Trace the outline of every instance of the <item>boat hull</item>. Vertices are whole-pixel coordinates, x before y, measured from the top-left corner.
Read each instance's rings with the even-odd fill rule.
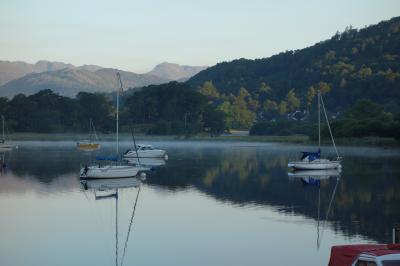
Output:
[[[80,149],[96,149],[100,148],[100,144],[98,143],[77,143],[77,147]]]
[[[12,149],[12,145],[8,144],[6,144],[2,143],[1,145],[0,143],[0,150],[11,150]]]
[[[293,172],[289,172],[288,175],[289,177],[294,178],[299,178],[312,177],[315,179],[328,179],[331,177],[339,177],[340,175],[340,171],[337,169],[326,169],[322,170],[298,170]]]
[[[84,179],[101,179],[118,178],[122,178],[135,177],[141,169],[141,168],[133,166],[123,166],[110,165],[106,166],[90,166],[82,168],[80,172],[80,177]]]
[[[316,160],[308,162],[306,161],[301,161],[289,162],[287,167],[291,167],[297,170],[320,170],[337,169],[341,168],[341,166],[340,161],[332,161],[321,159],[323,160]]]
[[[162,150],[153,150],[149,151],[137,151],[137,154],[136,151],[130,151],[122,156],[125,158],[164,158],[166,155],[166,151]]]
[[[0,145],[0,149],[12,149],[12,145],[8,144],[2,143]]]

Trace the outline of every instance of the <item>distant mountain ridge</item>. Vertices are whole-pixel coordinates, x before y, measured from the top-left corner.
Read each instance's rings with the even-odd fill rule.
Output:
[[[93,92],[110,92],[116,89],[117,85],[115,75],[116,71],[120,72],[125,88],[136,87],[140,87],[152,84],[159,84],[167,82],[169,81],[155,76],[144,74],[139,74],[108,68],[103,68],[93,72],[88,70],[76,68],[65,68],[60,70],[29,74],[21,78],[11,81],[0,87],[0,96],[11,98],[17,94],[23,94],[30,95],[44,89],[50,89],[64,96],[73,97],[80,91]]]
[[[170,80],[179,81],[184,81],[195,75],[201,71],[207,68],[206,66],[192,66],[175,64],[173,63],[163,62],[155,67],[154,69],[147,73],[146,74],[154,75],[163,78]]]
[[[68,64],[60,62],[53,62],[42,60],[34,64],[30,64],[25,62],[19,61],[14,62],[6,61],[0,61],[0,86],[3,85],[12,80],[17,79],[31,73],[38,73],[58,70],[66,68],[76,68],[72,64]]]
[[[115,89],[116,83],[115,78],[115,74],[118,70],[123,78],[124,86],[127,88],[141,87],[149,85],[155,85],[174,80],[180,80],[189,78],[205,68],[201,67],[181,66],[177,64],[167,63],[158,64],[152,71],[144,74],[140,74],[93,65],[87,65],[77,66],[60,62],[39,61],[35,64],[31,64],[23,62],[18,62],[0,61],[0,96],[12,97],[20,93],[31,95],[43,89],[50,89],[64,96],[74,97],[79,91],[96,92],[109,92]]]

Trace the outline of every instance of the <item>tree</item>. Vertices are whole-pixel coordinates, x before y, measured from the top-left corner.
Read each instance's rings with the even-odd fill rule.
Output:
[[[329,92],[330,92],[331,88],[329,84],[325,82],[319,82],[317,88],[318,86],[318,89],[322,92],[320,93],[325,94]]]
[[[287,106],[289,110],[290,111],[294,111],[298,109],[300,105],[300,101],[296,96],[294,90],[295,89],[291,89],[288,93],[286,97],[288,105]]]
[[[90,118],[91,118],[98,129],[105,131],[113,131],[114,124],[113,122],[115,115],[115,110],[112,105],[110,100],[107,99],[104,94],[95,93],[79,92],[76,98],[79,105],[79,120],[81,125],[87,125]]]
[[[205,81],[202,87],[200,88],[199,92],[204,95],[209,99],[212,100],[217,99],[221,96],[220,95],[218,91],[214,85],[213,85],[212,81]]]
[[[284,101],[281,101],[278,107],[279,113],[279,114],[283,115],[287,113],[287,102],[283,100]]]
[[[234,117],[233,119],[232,105],[229,100],[224,100],[216,109],[224,113],[225,117],[225,124],[227,128],[227,129],[231,129],[233,125],[233,123]]]
[[[227,124],[225,119],[226,115],[223,111],[215,109],[212,105],[208,105],[203,115],[204,121],[204,127],[209,130],[209,131],[212,136],[219,135],[224,132],[227,128]]]
[[[306,98],[307,100],[307,108],[309,109],[311,105],[312,101],[316,95],[317,94],[316,91],[313,86],[310,86],[307,92]]]

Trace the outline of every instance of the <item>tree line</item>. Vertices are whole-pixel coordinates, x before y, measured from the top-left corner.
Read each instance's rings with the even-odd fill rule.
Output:
[[[223,113],[215,109],[208,103],[207,98],[198,92],[190,89],[187,84],[172,82],[167,84],[146,87],[139,91],[121,96],[120,117],[120,125],[122,129],[129,130],[132,126],[139,127],[144,125],[145,133],[154,134],[195,134],[201,132],[206,132],[212,134],[220,134],[225,128],[225,118]],[[63,132],[86,132],[90,130],[89,119],[92,119],[98,131],[106,133],[115,131],[116,108],[111,94],[79,92],[75,98],[61,96],[50,89],[46,89],[29,96],[18,94],[10,100],[6,98],[0,98],[0,113],[6,117],[8,131],[17,132],[40,132],[44,133]]]

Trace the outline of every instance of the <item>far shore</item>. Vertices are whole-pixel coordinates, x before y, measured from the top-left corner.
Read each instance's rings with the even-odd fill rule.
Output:
[[[227,134],[215,137],[203,134],[191,136],[161,136],[140,134],[136,134],[135,139],[140,141],[164,141],[178,140],[205,141],[232,141],[255,142],[269,142],[290,143],[310,145],[318,143],[316,141],[312,140],[307,136],[302,135],[284,136],[259,136],[239,135],[233,134],[228,136]],[[6,138],[11,141],[79,141],[88,139],[88,133],[12,133]],[[336,145],[351,146],[391,146],[396,147],[400,146],[400,142],[399,142],[392,138],[370,137],[365,138],[341,138],[335,139]],[[99,134],[98,136],[100,141],[115,141],[115,134]],[[121,141],[131,141],[132,137],[131,133],[121,133],[119,137]],[[324,138],[323,145],[330,145],[330,140]]]

